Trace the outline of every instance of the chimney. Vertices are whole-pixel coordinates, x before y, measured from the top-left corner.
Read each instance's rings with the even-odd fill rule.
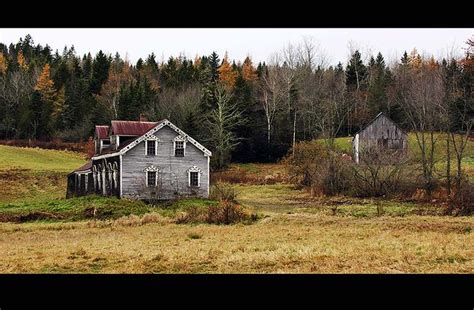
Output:
[[[141,113],[139,117],[139,121],[142,122],[146,122],[147,120],[147,119],[143,113]]]

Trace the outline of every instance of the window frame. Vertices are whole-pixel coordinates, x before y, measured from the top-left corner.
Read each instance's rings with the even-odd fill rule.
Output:
[[[200,188],[201,186],[201,178],[202,170],[198,167],[194,165],[188,169],[187,168],[188,180],[188,187],[196,188]],[[196,187],[196,185],[191,185],[191,173],[197,173],[197,174],[198,180],[197,178],[198,183]]]
[[[189,183],[191,187],[199,187],[200,184],[199,179],[199,172],[191,171],[189,174],[189,179],[190,177]],[[196,180],[196,184],[193,184],[193,175],[197,176],[196,177],[195,182]]]
[[[185,137],[181,136],[177,136],[177,137],[173,139],[173,152],[174,157],[185,157],[186,155],[186,143],[187,141]],[[183,152],[182,156],[178,156],[176,155],[177,145],[178,143],[176,142],[178,142],[182,143],[183,147],[182,148]]]
[[[159,141],[159,140],[155,135],[151,134],[152,135],[147,136],[145,140],[144,147],[144,151],[146,156],[157,156],[157,149]],[[154,154],[148,154],[148,141],[153,141],[155,144],[155,148],[154,146],[155,151]]]
[[[157,185],[157,171],[147,171],[146,174],[146,183],[147,187],[156,187]],[[153,173],[154,175],[154,185],[150,185],[150,173]]]
[[[159,168],[153,165],[150,165],[150,166],[145,169],[144,168],[145,176],[145,183],[146,187],[151,187],[149,184],[148,180],[149,178],[149,172],[154,172],[155,174],[155,183],[154,187],[158,186],[158,174],[160,170]]]

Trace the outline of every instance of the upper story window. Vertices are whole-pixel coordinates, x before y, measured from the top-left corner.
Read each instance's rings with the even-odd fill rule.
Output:
[[[177,136],[174,140],[174,151],[175,157],[184,157],[185,153],[186,142],[185,138],[181,137],[182,136]]]
[[[158,155],[157,154],[157,147],[159,140],[156,136],[152,135],[148,136],[147,136],[145,140],[145,155],[152,156]]]
[[[147,155],[156,155],[156,141],[147,141]]]
[[[182,141],[176,141],[175,148],[175,156],[178,157],[183,157],[184,155],[184,142]]]

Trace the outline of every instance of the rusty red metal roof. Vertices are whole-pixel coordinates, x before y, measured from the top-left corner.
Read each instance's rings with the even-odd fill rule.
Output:
[[[73,171],[74,172],[79,172],[89,170],[92,168],[92,161],[88,161],[87,163],[78,168]]]
[[[140,136],[144,134],[150,130],[154,127],[160,123],[158,122],[136,121],[129,121],[111,120],[111,135]]]
[[[95,128],[96,134],[99,139],[107,139],[109,138],[108,135],[109,126],[107,125],[96,125]]]

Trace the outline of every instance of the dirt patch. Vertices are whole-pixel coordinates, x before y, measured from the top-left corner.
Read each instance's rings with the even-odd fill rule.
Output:
[[[64,219],[64,215],[47,212],[35,211],[36,212],[31,212],[24,214],[1,213],[0,214],[0,222],[5,222],[22,223],[41,220],[55,220]]]

